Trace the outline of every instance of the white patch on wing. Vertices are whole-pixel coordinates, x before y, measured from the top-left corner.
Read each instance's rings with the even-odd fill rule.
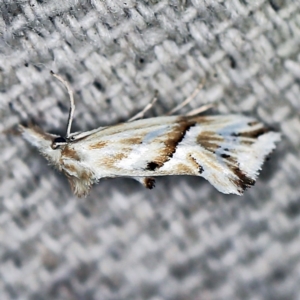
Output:
[[[73,136],[76,140],[68,142],[66,146],[56,150],[51,147],[54,136],[33,128],[22,128],[23,135],[30,143],[39,148],[40,152],[53,164],[67,175],[75,194],[80,195],[85,195],[92,184],[104,177],[118,177],[123,176],[135,178],[149,188],[155,187],[153,176],[172,175],[197,175],[205,178],[222,193],[232,193],[241,195],[245,189],[253,185],[263,162],[265,158],[275,147],[275,142],[280,141],[280,134],[268,130],[263,125],[252,118],[238,115],[228,115],[226,116],[189,117],[162,117],[140,120],[108,127],[104,127],[88,132],[83,132]]]
[[[178,164],[184,163],[188,165],[196,172],[199,165],[199,169],[198,174],[206,179],[220,191],[224,193],[232,193],[241,195],[245,189],[253,185],[263,162],[265,158],[275,147],[275,142],[280,141],[280,134],[273,132],[268,132],[261,123],[256,122],[253,118],[231,115],[233,116],[220,116],[206,117],[205,122],[201,122],[201,118],[199,118],[199,123],[188,131],[182,141],[178,146],[171,160],[167,161],[159,170],[166,173],[177,169]],[[198,166],[191,163],[191,157],[197,162]]]

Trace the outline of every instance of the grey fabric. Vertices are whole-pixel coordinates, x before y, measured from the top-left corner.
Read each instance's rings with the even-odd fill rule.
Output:
[[[282,299],[300,299],[300,214],[299,122],[300,99],[300,7],[299,0],[266,0],[244,1],[234,0],[140,1],[20,0],[2,0],[0,22],[1,37],[0,52],[1,83],[0,166],[0,300],[13,299]],[[147,116],[161,115],[189,96],[200,81],[205,78],[205,87],[183,112],[207,103],[217,103],[216,113],[242,113],[253,116],[282,132],[283,139],[264,167],[256,185],[242,197],[221,194],[202,178],[190,177],[175,177],[157,178],[156,189],[149,191],[131,179],[103,180],[93,188],[87,199],[79,199],[72,195],[66,178],[48,166],[45,160],[19,136],[14,134],[17,124],[33,121],[47,131],[64,134],[69,104],[67,94],[63,86],[48,73],[52,69],[69,81],[75,92],[76,110],[73,130],[89,130],[105,124],[113,124],[128,119],[144,107],[158,89],[159,101]]]

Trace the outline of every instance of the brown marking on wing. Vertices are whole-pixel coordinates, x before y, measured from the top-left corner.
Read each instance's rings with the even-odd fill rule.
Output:
[[[235,155],[236,155],[234,150],[232,149],[231,148],[230,154],[226,153],[224,153],[220,155],[223,159],[226,164],[227,164],[230,169],[231,169],[238,166],[238,163]]]
[[[197,170],[197,174],[196,172],[197,175],[201,174],[204,170],[202,166],[199,164],[198,163],[195,158],[190,155],[189,155],[188,159],[190,163],[191,162],[194,166],[195,170]]]
[[[140,144],[142,141],[144,137],[133,137],[129,138],[125,138],[121,140],[119,140],[119,143],[123,144],[128,145]]]
[[[193,122],[201,124],[211,124],[212,120],[212,117],[210,116],[192,116],[190,117],[185,117],[185,119],[191,121],[189,122]]]
[[[154,171],[164,165],[164,163],[170,160],[176,151],[177,147],[182,140],[183,140],[185,135],[187,132],[191,127],[196,125],[195,121],[191,121],[187,118],[183,118],[176,124],[174,124],[172,130],[168,133],[164,135],[163,144],[164,142],[164,147],[160,150],[158,154],[153,161],[149,162],[146,168],[146,170]],[[158,137],[158,141],[160,142],[161,137]]]
[[[104,160],[103,158],[100,162],[99,160],[99,166],[102,166],[106,168],[113,169],[119,169],[116,165],[119,161],[127,157],[131,150],[130,148],[127,149],[123,149],[122,151],[124,152],[117,153],[113,155],[107,155]]]
[[[206,153],[199,152],[193,153],[193,156],[190,155],[190,159],[192,159],[194,160],[194,164],[201,168],[201,174],[204,170],[203,166],[199,165],[198,162],[203,162],[203,165],[208,165],[210,169],[214,169],[212,170],[216,173],[222,174],[223,170],[224,169],[220,166],[219,165],[215,158],[215,154],[212,153],[208,151],[204,152]]]
[[[63,149],[61,153],[61,156],[65,158],[73,159],[79,161],[80,161],[80,157],[78,156],[77,152],[68,145],[66,145]]]
[[[131,138],[126,138],[119,140],[118,141],[119,144],[130,145],[136,144],[140,144],[142,141],[142,137],[129,137]],[[93,150],[97,150],[103,148],[109,144],[109,141],[99,141],[99,142],[92,144],[89,147],[89,149]]]
[[[99,141],[99,142],[89,145],[89,149],[92,150],[100,149],[106,146],[107,144],[107,142],[103,141]]]
[[[192,167],[187,164],[180,163],[176,165],[172,168],[172,173],[180,175],[199,175],[199,167],[198,163],[197,166],[193,167]],[[194,159],[193,161],[195,162]]]
[[[71,173],[77,173],[78,170],[77,169],[74,164],[64,164],[63,168],[64,166],[64,170],[65,169]],[[65,173],[66,175],[68,174],[66,173]]]
[[[92,177],[92,172],[88,170],[83,170],[80,175],[80,179],[87,182],[88,181],[90,181]]]
[[[234,176],[235,177],[229,177],[231,181],[235,185],[240,193],[242,193],[248,188],[249,188],[255,184],[255,180],[247,176],[240,168],[236,158],[228,154],[223,154],[221,155],[224,159],[224,161],[232,172]]]
[[[224,138],[218,135],[215,134],[217,133],[210,131],[204,131],[200,133],[197,138],[197,143],[199,144],[205,149],[213,153],[219,148],[221,143],[224,142]]]
[[[239,167],[233,167],[231,166],[230,168],[233,172],[235,174],[236,178],[231,178],[231,181],[238,187],[238,191],[241,193],[242,193],[248,188],[249,188],[255,184],[255,180],[252,179],[242,172]]]
[[[270,131],[270,129],[263,127],[260,128],[237,133],[233,133],[232,136],[242,137],[246,138],[250,138],[255,139],[264,134]]]
[[[246,146],[250,146],[254,144],[256,140],[255,139],[245,138],[240,138],[238,142],[241,144]]]

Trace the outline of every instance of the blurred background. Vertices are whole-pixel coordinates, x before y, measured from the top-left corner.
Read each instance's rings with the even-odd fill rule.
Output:
[[[149,299],[153,300],[168,299],[299,299],[300,271],[300,166],[299,162],[300,132],[300,4],[298,0],[258,0],[252,1],[230,0],[143,1],[67,0],[2,0],[0,4],[0,254],[0,299]],[[144,107],[158,90],[159,100],[146,116],[158,116],[168,111],[188,97],[203,78],[206,82],[203,89],[182,113],[207,103],[217,104],[212,113],[240,113],[254,117],[282,133],[282,141],[266,163],[255,186],[241,197],[221,194],[201,177],[175,177],[157,178],[155,190],[147,190],[134,180],[124,178],[103,180],[92,188],[89,196],[80,199],[73,196],[66,178],[48,165],[46,161],[16,133],[17,124],[34,122],[48,132],[64,134],[69,106],[68,94],[62,84],[50,75],[50,69],[59,74],[69,82],[75,94],[76,109],[73,130],[89,130],[127,120]]]

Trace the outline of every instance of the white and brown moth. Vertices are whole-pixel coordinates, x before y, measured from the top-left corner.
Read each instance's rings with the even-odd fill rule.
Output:
[[[71,128],[75,106],[72,92],[67,82],[54,73],[53,75],[66,85],[70,98],[71,104],[66,135],[65,137],[43,132],[40,128],[34,126],[24,127],[20,125],[20,129],[25,139],[39,150],[42,155],[53,165],[67,176],[74,194],[78,196],[87,195],[92,184],[97,183],[101,178],[110,177],[130,177],[139,181],[147,188],[152,189],[155,184],[154,176],[177,175],[188,175],[201,176],[208,180],[216,189],[226,194],[230,193],[242,195],[245,190],[254,184],[265,158],[275,147],[275,142],[280,141],[280,134],[267,129],[263,124],[252,118],[241,115],[227,115],[199,116],[197,112],[179,116],[166,116],[136,120],[151,106],[145,108],[143,112],[132,118],[128,122],[106,127],[102,127],[86,132],[71,133]]]

